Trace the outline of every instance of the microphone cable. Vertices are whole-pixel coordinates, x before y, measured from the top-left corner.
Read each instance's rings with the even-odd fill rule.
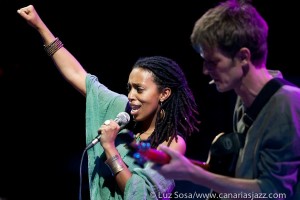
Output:
[[[79,200],[82,200],[82,165],[84,158],[85,152],[86,152],[88,148],[85,148],[82,154],[80,162],[80,169],[79,176],[80,174],[79,181]]]

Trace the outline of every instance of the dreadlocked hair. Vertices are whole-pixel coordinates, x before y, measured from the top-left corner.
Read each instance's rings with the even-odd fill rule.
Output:
[[[173,139],[178,139],[177,134],[179,133],[185,139],[189,136],[195,131],[198,131],[198,124],[200,123],[197,118],[198,114],[197,105],[195,101],[194,97],[189,87],[185,76],[182,70],[178,64],[174,61],[168,58],[160,56],[155,56],[151,57],[145,57],[138,59],[132,68],[141,68],[150,71],[153,75],[154,82],[158,85],[158,89],[161,90],[167,87],[171,89],[171,96],[162,103],[161,108],[165,110],[165,114],[164,118],[160,118],[159,111],[156,120],[155,129],[149,139],[151,147],[155,148],[164,141],[168,141],[168,147]]]

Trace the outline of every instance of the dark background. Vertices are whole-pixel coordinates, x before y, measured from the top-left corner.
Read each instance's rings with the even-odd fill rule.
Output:
[[[0,199],[78,199],[80,170],[80,162],[85,144],[85,98],[69,85],[63,78],[43,50],[43,42],[35,30],[29,26],[16,12],[21,7],[33,4],[44,21],[56,36],[60,38],[66,47],[81,63],[87,71],[98,76],[101,82],[117,92],[126,94],[126,83],[131,67],[139,56],[163,55],[172,58],[182,66],[199,106],[201,124],[199,133],[195,133],[188,141],[187,156],[194,159],[206,160],[210,143],[214,136],[223,131],[230,132],[232,128],[232,112],[235,96],[232,92],[218,93],[213,85],[208,85],[210,79],[202,75],[202,60],[192,48],[189,39],[195,21],[209,8],[217,4],[218,0],[184,1],[149,1],[129,2],[75,1],[41,0],[39,1],[16,1],[14,5],[7,8],[8,14],[2,17],[3,21],[1,32],[6,35],[2,38],[0,73],[0,116],[1,120],[0,129]],[[268,68],[281,70],[288,80],[300,85],[300,75],[298,67],[299,54],[297,48],[299,44],[298,15],[294,1],[253,0],[254,4],[269,24],[269,51]],[[85,154],[82,171],[84,199],[88,199],[88,191]],[[201,188],[186,183],[190,190],[197,188],[201,192]]]

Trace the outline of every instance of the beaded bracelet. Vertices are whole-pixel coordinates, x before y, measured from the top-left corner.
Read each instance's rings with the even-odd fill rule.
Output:
[[[61,48],[64,46],[62,42],[60,41],[58,37],[56,37],[54,41],[53,41],[49,44],[48,45],[44,45],[44,49],[46,52],[48,56],[52,56],[55,53]]]
[[[124,165],[119,156],[117,155],[116,155],[112,157],[111,158],[106,160],[105,163],[108,167],[110,170],[112,174],[112,176],[114,176],[118,173],[122,171],[124,169]]]

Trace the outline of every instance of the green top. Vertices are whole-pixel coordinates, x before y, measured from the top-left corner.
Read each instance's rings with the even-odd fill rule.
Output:
[[[88,156],[88,168],[90,191],[91,200],[128,199],[136,199],[140,200],[147,199],[158,199],[163,196],[163,195],[172,191],[175,185],[173,180],[168,180],[155,171],[150,168],[150,163],[146,164],[145,168],[142,169],[139,165],[134,162],[134,158],[128,155],[129,150],[125,145],[132,139],[132,135],[130,131],[126,129],[122,129],[116,139],[116,146],[119,153],[129,169],[132,173],[132,176],[127,183],[124,192],[124,197],[118,187],[114,177],[112,176],[110,171],[104,162],[106,158],[104,151],[101,145],[97,144],[87,152]],[[128,100],[126,96],[112,91],[98,81],[97,77],[90,74],[88,74],[86,80],[86,143],[89,144],[98,134],[98,128],[108,119],[115,119],[118,113],[125,111]]]

